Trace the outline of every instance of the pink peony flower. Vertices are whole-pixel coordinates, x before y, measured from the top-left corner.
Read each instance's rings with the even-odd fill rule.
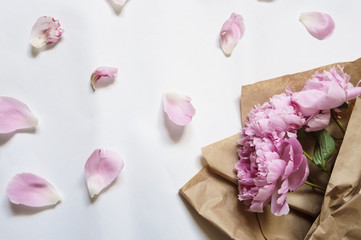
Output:
[[[322,110],[329,110],[341,106],[343,103],[355,98],[361,94],[361,87],[355,87],[349,82],[350,78],[349,74],[344,73],[343,68],[339,67],[339,70],[334,67],[329,71],[325,71],[321,74],[315,74],[311,79],[307,81],[303,90],[299,92],[292,93],[292,100],[293,104],[297,106],[297,108],[305,117],[312,116],[318,114]]]
[[[281,215],[289,213],[289,209],[286,199],[287,193],[294,190],[303,185],[306,180],[309,173],[306,157],[303,154],[302,148],[296,137],[297,130],[303,126],[304,122],[303,117],[292,104],[291,95],[287,94],[280,94],[272,97],[269,102],[257,106],[251,110],[245,127],[242,132],[242,138],[239,144],[241,145],[238,153],[240,158],[235,168],[237,172],[239,191],[239,200],[243,201],[247,210],[255,212],[262,212],[265,205],[271,201],[271,210],[276,215]]]
[[[291,95],[281,94],[272,97],[269,102],[265,103],[261,106],[257,106],[253,109],[251,111],[248,117],[249,119],[246,124],[245,133],[248,135],[255,135],[261,137],[266,134],[286,132],[290,135],[295,136],[296,131],[303,125],[304,121],[302,115],[296,111],[296,109],[292,106]]]
[[[278,216],[289,213],[289,207],[286,201],[287,193],[295,190],[304,184],[308,176],[309,172],[307,160],[303,153],[301,145],[296,138],[282,138],[277,140],[266,137],[262,137],[244,136],[241,142],[241,147],[239,151],[240,160],[236,165],[239,190],[239,200],[244,202],[247,210],[255,212],[263,212],[263,208],[271,201],[271,209],[272,213]]]

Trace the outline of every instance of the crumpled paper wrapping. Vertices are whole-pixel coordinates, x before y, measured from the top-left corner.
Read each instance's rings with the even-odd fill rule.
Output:
[[[310,162],[310,178],[317,184],[328,188],[325,193],[306,185],[288,194],[287,201],[290,206],[290,214],[278,217],[271,214],[269,205],[264,209],[264,213],[253,213],[245,211],[243,204],[237,198],[238,192],[236,175],[234,171],[235,164],[238,160],[237,149],[237,141],[241,138],[239,133],[202,148],[202,154],[208,164],[179,190],[181,194],[198,213],[222,231],[232,239],[332,239],[361,239],[361,198],[360,194],[361,182],[361,129],[359,125],[361,121],[361,100],[357,99],[355,105],[351,104],[348,109],[342,112],[342,122],[347,129],[343,141],[336,141],[336,152],[328,164],[335,164],[331,177],[319,170],[314,164]],[[249,111],[257,104],[261,104],[269,100],[273,95],[284,92],[288,85],[292,91],[300,91],[308,79],[317,71],[329,70],[331,67],[339,65],[351,76],[351,81],[355,86],[361,77],[361,58],[353,62],[338,63],[299,73],[260,82],[242,87],[241,106],[242,123],[244,123]],[[333,136],[342,138],[342,134],[332,119],[327,129]],[[305,151],[309,153],[313,152],[313,139],[299,139]]]

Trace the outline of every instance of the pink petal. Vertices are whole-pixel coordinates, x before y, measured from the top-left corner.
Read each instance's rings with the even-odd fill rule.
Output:
[[[302,91],[293,93],[292,98],[293,103],[297,106],[298,110],[305,116],[310,116],[314,114],[317,114],[320,110],[318,104],[318,103],[323,101],[323,99],[325,99],[327,94],[322,91],[312,89],[310,90]]]
[[[278,216],[285,215],[289,213],[289,206],[287,202],[286,203],[286,198],[288,190],[288,185],[287,181],[285,181],[281,184],[280,188],[279,185],[277,188],[280,190],[273,192],[271,202],[271,211],[274,215]]]
[[[114,82],[115,79],[118,73],[118,69],[114,67],[109,67],[103,66],[98,68],[92,73],[91,78],[91,86],[95,92],[96,86],[99,87],[106,86]]]
[[[293,191],[297,189],[303,185],[306,181],[308,176],[309,176],[309,169],[306,157],[305,157],[302,152],[303,157],[299,157],[303,159],[298,167],[298,169],[291,174],[288,179],[289,183],[289,190]]]
[[[307,120],[306,128],[305,129],[307,132],[318,131],[327,127],[330,121],[330,112],[329,110],[327,111],[323,111],[320,113],[314,116],[310,117],[311,118]]]
[[[306,28],[311,35],[320,40],[322,40],[328,37],[333,33],[335,26],[335,24],[331,16],[325,13],[317,12],[305,12],[300,15],[300,20]]]
[[[85,174],[87,182],[88,190],[92,199],[96,195],[97,195],[106,187],[112,183],[117,177],[123,168],[124,164],[119,154],[111,150],[95,149],[91,155],[88,159],[85,165]]]
[[[226,56],[230,56],[234,48],[243,36],[245,29],[245,27],[242,16],[238,14],[234,13],[232,13],[232,14],[228,20],[224,23],[221,29],[220,36],[220,45],[223,51]]]
[[[113,0],[113,3],[117,5],[122,7],[127,1],[128,0]]]
[[[21,129],[31,128],[36,126],[38,122],[37,118],[35,116],[25,104],[16,99],[9,97],[0,97],[0,134],[9,133]]]
[[[268,165],[268,169],[267,182],[271,184],[272,184],[276,183],[280,176],[282,176],[284,173],[286,165],[286,161],[279,159],[272,159],[270,164]]]
[[[46,45],[57,43],[60,39],[64,31],[60,26],[60,25],[59,21],[54,19],[54,18],[46,16],[43,16],[38,19],[34,25],[31,32],[30,42],[32,46],[36,48],[40,48]]]
[[[346,101],[352,100],[353,99],[361,95],[361,87],[353,87],[355,88],[350,88],[346,90]]]
[[[163,104],[164,110],[167,114],[170,120],[174,122],[175,124],[183,126],[189,123],[192,119],[192,118],[195,114],[195,110],[193,106],[190,101],[192,99],[187,96],[178,93],[172,90],[168,89],[166,89],[163,93]]]
[[[20,204],[32,207],[40,207],[54,205],[58,203],[61,199],[60,195],[54,187],[46,180],[40,177],[30,173],[21,173],[23,174],[18,174],[12,178],[8,185],[6,190],[8,198],[12,203],[16,204]]]

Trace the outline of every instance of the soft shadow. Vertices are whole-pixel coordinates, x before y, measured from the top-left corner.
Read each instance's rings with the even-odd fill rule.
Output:
[[[272,2],[276,0],[259,0],[257,1],[264,2]]]
[[[199,157],[201,166],[204,167],[208,166],[207,160],[203,157],[205,156],[200,155],[202,156]]]
[[[239,115],[240,113],[239,117],[240,115],[240,120],[241,124],[243,124],[242,121],[242,99],[241,101],[242,97],[241,96],[236,99],[236,103],[239,104],[239,110],[240,108]]]
[[[218,240],[220,239],[225,240],[229,240],[231,239],[222,232],[217,228],[214,226],[204,218],[197,213],[194,209],[184,198],[181,193],[178,193],[187,209],[196,223],[200,228],[207,236],[209,240]]]
[[[50,50],[52,49],[62,41],[62,38],[60,38],[60,40],[56,43],[49,45],[47,45],[41,48],[36,48],[31,45],[30,46],[30,53],[33,58],[36,58],[41,52]]]
[[[17,130],[13,132],[4,134],[0,134],[0,147],[7,143],[16,133],[28,133],[32,134],[36,133],[36,128],[34,127],[32,128]]]
[[[128,4],[129,0],[122,6],[120,6],[116,4],[111,0],[107,0],[108,3],[112,8],[114,12],[117,16],[120,16],[122,12],[122,11],[126,6]]]
[[[0,134],[0,146],[2,146],[10,140],[15,133],[13,131],[12,133],[6,134]]]
[[[9,201],[9,206],[14,216],[15,215],[33,215],[42,212],[42,211],[55,208],[60,202],[60,200],[57,204],[49,206],[41,207],[31,207],[23,205],[18,205],[14,204]]]
[[[170,137],[174,142],[178,142],[181,138],[184,132],[185,126],[180,126],[175,124],[170,120],[165,112],[163,112],[163,116],[164,124]]]

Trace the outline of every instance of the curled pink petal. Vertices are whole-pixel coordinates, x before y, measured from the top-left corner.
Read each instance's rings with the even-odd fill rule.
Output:
[[[118,69],[114,67],[109,67],[103,66],[98,68],[92,73],[91,78],[91,85],[94,91],[95,91],[97,85],[99,87],[108,85],[112,83],[115,79],[118,73]]]
[[[311,35],[320,40],[322,40],[328,37],[333,33],[335,26],[335,24],[331,16],[326,13],[318,12],[305,12],[300,15],[300,20],[301,22],[306,28]]]
[[[195,114],[195,110],[193,106],[190,101],[191,101],[191,98],[187,96],[178,93],[173,90],[167,89],[163,92],[163,107],[168,116],[171,121],[178,125],[183,126],[189,123],[192,119]]]
[[[113,0],[113,3],[116,4],[116,5],[121,7],[124,6],[127,1],[128,0]]]
[[[220,44],[221,48],[226,56],[230,56],[234,48],[243,36],[245,29],[245,27],[242,16],[238,14],[234,13],[232,13],[232,14],[228,20],[224,23],[221,29],[220,36]]]
[[[85,174],[89,193],[91,198],[99,194],[102,190],[113,182],[117,177],[123,168],[124,164],[122,159],[119,154],[111,150],[95,149],[91,155],[88,159],[85,165]]]
[[[317,73],[310,79],[307,81],[303,90],[295,93],[291,93],[293,106],[296,106],[297,110],[301,112],[304,117],[316,116],[322,110],[326,111],[341,106],[343,103],[361,95],[361,87],[355,87],[349,82],[350,76],[344,72],[342,67],[338,66],[338,69],[333,67],[328,71],[325,70],[322,74]]]
[[[361,96],[361,87],[356,87],[348,89],[346,91],[347,98],[346,96],[346,101],[347,101],[351,100],[359,96],[360,94]]]
[[[35,127],[37,125],[38,121],[34,114],[29,110],[28,106],[16,99],[9,97],[0,97],[0,134],[10,133],[20,129],[23,129]]]
[[[308,132],[317,131],[321,130],[328,126],[330,121],[330,110],[324,110],[326,111],[322,111],[318,114],[314,116],[311,116],[307,121],[305,130]]]
[[[30,173],[23,173],[15,175],[9,183],[6,190],[7,195],[10,201],[15,204],[20,204],[32,207],[41,207],[53,205],[57,204],[61,200],[61,196],[53,186],[46,180],[40,177]]]
[[[38,48],[44,47],[45,45],[49,45],[57,43],[60,39],[64,31],[60,26],[60,25],[59,21],[54,19],[54,18],[46,16],[43,16],[38,19],[34,25],[31,32],[30,42],[33,47]]]

